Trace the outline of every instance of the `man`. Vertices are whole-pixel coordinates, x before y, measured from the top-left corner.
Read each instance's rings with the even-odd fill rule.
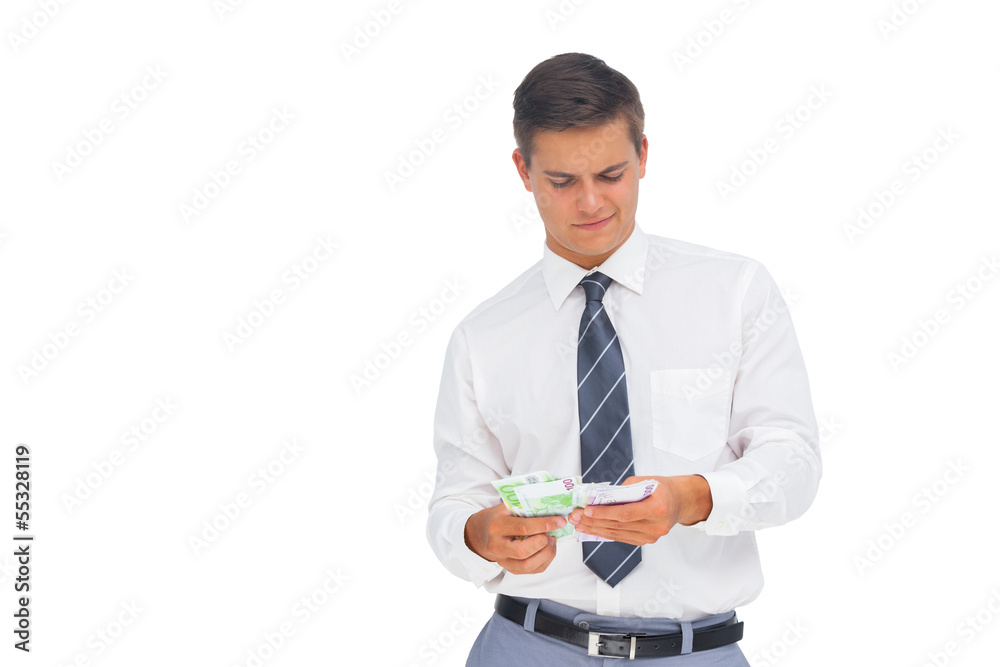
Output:
[[[526,189],[533,194],[546,231],[542,260],[472,311],[456,328],[448,345],[435,418],[438,482],[429,506],[428,538],[437,556],[452,573],[498,594],[495,613],[475,642],[469,665],[602,665],[600,656],[634,657],[649,665],[748,665],[737,643],[743,632],[734,610],[757,597],[763,580],[753,531],[797,519],[813,502],[821,472],[817,427],[801,354],[786,306],[771,276],[759,262],[739,255],[644,233],[636,223],[639,178],[644,176],[648,147],[639,93],[628,79],[593,56],[568,52],[538,64],[525,78],[514,94],[515,165]],[[496,479],[538,471],[618,484],[657,479],[656,492],[638,503],[575,510],[569,517],[517,518],[508,513],[491,483]],[[578,532],[610,540],[603,542],[556,541],[545,533],[565,525],[567,518]]]

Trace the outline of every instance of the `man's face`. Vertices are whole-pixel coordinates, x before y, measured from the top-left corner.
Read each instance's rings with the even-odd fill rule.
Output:
[[[644,175],[648,142],[643,134],[640,156],[636,154],[623,118],[605,125],[591,128],[572,128],[561,131],[540,131],[535,134],[531,170],[526,169],[520,149],[514,149],[513,158],[526,189],[532,192],[546,231],[546,243],[554,253],[587,269],[599,265],[627,240],[634,227],[639,181]]]

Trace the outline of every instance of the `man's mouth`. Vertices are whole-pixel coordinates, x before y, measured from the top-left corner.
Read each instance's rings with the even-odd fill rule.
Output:
[[[595,230],[603,228],[611,218],[613,214],[607,217],[595,220],[591,222],[578,224],[578,226],[584,229]]]

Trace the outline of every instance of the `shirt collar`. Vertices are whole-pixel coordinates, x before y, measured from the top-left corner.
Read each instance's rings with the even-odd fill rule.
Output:
[[[582,278],[593,271],[599,271],[641,296],[648,245],[646,236],[636,223],[628,239],[609,257],[600,265],[590,271],[555,254],[543,240],[543,260],[542,273],[553,306],[558,311],[568,296],[579,283]]]

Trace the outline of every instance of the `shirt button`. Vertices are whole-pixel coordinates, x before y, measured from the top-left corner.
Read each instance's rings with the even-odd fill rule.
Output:
[[[584,630],[589,630],[589,623],[585,621],[580,621],[578,624],[579,627]]]

